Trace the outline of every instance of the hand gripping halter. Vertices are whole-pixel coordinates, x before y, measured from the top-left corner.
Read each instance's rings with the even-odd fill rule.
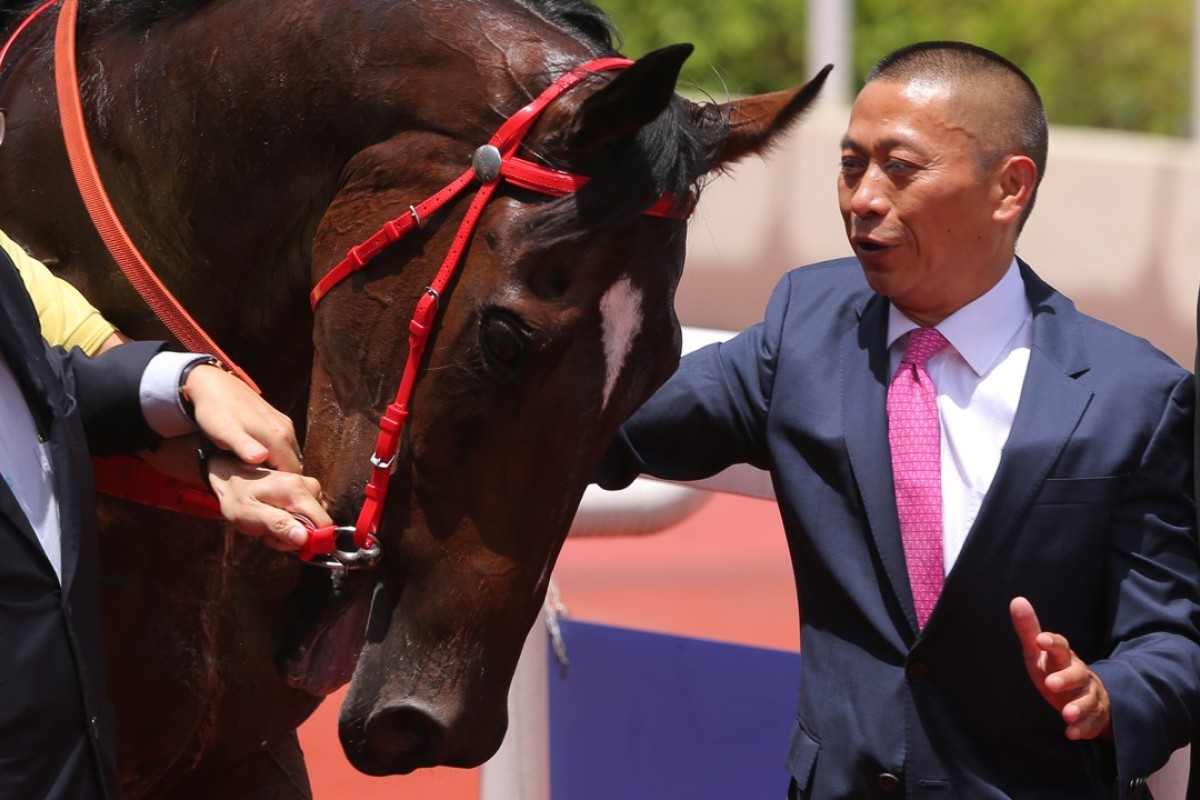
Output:
[[[501,180],[554,197],[566,196],[587,184],[587,177],[551,169],[514,156],[525,136],[549,104],[593,73],[627,68],[634,62],[618,57],[593,60],[562,76],[530,103],[509,118],[489,140],[475,151],[471,165],[457,179],[402,215],[385,223],[372,237],[350,249],[345,258],[317,283],[310,296],[314,312],[323,297],[344,278],[364,267],[385,248],[404,236],[476,181],[480,184],[437,274],[418,301],[409,328],[409,350],[396,399],[387,408],[380,421],[380,432],[371,458],[372,474],[365,490],[365,499],[355,526],[312,528],[308,545],[297,554],[303,561],[337,570],[374,566],[381,554],[376,534],[383,507],[423,355],[444,291],[460,265],[463,252],[484,209]],[[690,204],[680,204],[672,194],[665,194],[644,212],[651,216],[684,219],[690,214]],[[352,544],[354,549],[343,549],[343,544]]]

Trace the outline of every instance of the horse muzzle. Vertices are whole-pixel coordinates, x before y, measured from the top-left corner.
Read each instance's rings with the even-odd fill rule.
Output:
[[[480,765],[492,756],[500,746],[507,728],[507,713],[501,714],[493,726],[472,724],[466,720],[449,720],[438,709],[410,700],[374,708],[363,718],[348,712],[349,702],[343,707],[339,722],[339,733],[345,754],[353,766],[363,773],[374,776],[409,773],[417,769],[440,766],[468,768]]]

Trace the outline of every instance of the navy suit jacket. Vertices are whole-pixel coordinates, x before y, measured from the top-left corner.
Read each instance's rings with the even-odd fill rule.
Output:
[[[36,312],[9,257],[0,252],[0,349],[16,377],[43,440],[48,443],[61,526],[62,578],[61,585],[29,522],[7,484],[0,480],[0,797],[57,800],[119,796],[111,707],[105,698],[99,609],[98,562],[89,450],[140,449],[156,441],[141,415],[138,391],[141,373],[163,343],[137,343],[123,346],[96,359],[48,348],[41,339]]]
[[[731,340],[686,356],[678,371],[622,429],[597,478],[612,489],[642,472],[680,481],[708,476],[733,463],[746,462],[770,470],[790,547],[802,616],[803,667],[797,719],[787,759],[798,797],[820,799],[890,797],[900,787],[908,798],[1071,798],[1138,795],[1143,779],[1188,739],[1200,698],[1200,584],[1192,491],[1192,376],[1146,342],[1080,313],[1022,263],[1021,270],[1034,319],[1031,357],[1016,416],[991,488],[924,630],[918,630],[902,547],[891,473],[885,404],[890,375],[885,341],[889,303],[870,290],[854,258],[794,270],[777,286],[762,322]],[[1111,694],[1115,748],[1067,741],[1062,721],[1030,684],[1007,606],[1018,594],[1030,598],[1046,630],[1060,632],[1100,676]]]

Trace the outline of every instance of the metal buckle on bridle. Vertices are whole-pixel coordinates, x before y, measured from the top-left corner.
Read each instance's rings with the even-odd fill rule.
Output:
[[[372,536],[367,548],[358,548],[353,542],[355,530],[354,526],[340,526],[334,531],[338,544],[330,554],[318,554],[303,563],[329,570],[343,572],[375,568],[381,558],[381,549],[377,540]],[[348,549],[343,549],[343,542]]]
[[[379,458],[379,456],[374,453],[370,456],[370,462],[373,467],[381,469],[390,469],[395,462],[398,455],[398,451],[392,454],[386,461]]]
[[[308,547],[288,553],[303,564],[333,571],[344,572],[373,568],[378,565],[382,554],[378,540],[372,535],[368,537],[368,546],[361,548],[354,543],[356,530],[354,526],[338,526],[332,530],[333,547],[329,553],[313,553],[306,558],[301,555]],[[293,514],[310,532],[310,536],[319,532],[308,518],[300,514]],[[319,529],[325,532],[329,529]]]

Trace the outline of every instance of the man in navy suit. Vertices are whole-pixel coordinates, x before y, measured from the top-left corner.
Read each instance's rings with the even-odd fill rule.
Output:
[[[848,238],[856,257],[805,267],[783,277],[761,322],[728,342],[689,354],[671,379],[624,427],[598,473],[601,485],[617,488],[641,472],[681,480],[701,478],[740,461],[770,470],[790,545],[802,616],[803,664],[798,714],[787,759],[791,798],[1043,798],[1146,797],[1145,778],[1187,741],[1200,707],[1200,582],[1192,488],[1192,376],[1144,341],[1084,315],[1015,256],[1016,242],[1045,169],[1048,125],[1035,87],[1018,68],[994,53],[961,43],[926,43],[902,49],[880,61],[855,101],[842,146],[838,195]],[[935,343],[915,363],[916,342]]]
[[[36,311],[9,257],[0,251],[0,487],[0,797],[75,800],[119,797],[111,708],[105,696],[99,612],[98,561],[89,452],[131,452],[151,447],[163,436],[201,429],[215,442],[245,460],[299,470],[298,449],[289,422],[220,369],[197,364],[195,355],[164,352],[164,343],[132,343],[119,346],[94,359],[48,347],[41,338]],[[329,519],[317,498],[320,489],[311,478],[246,469],[246,487],[228,480],[233,471],[226,456],[218,474],[223,512],[244,532],[263,537],[278,549],[295,549],[306,535],[288,511],[300,512],[324,526]]]

